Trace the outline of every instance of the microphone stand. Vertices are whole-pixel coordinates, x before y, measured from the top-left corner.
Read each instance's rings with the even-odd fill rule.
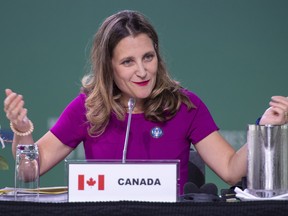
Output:
[[[122,163],[126,163],[126,159],[127,149],[128,142],[130,129],[131,120],[132,112],[135,106],[135,100],[134,98],[130,98],[128,102],[128,121],[126,131],[124,146],[122,159]]]

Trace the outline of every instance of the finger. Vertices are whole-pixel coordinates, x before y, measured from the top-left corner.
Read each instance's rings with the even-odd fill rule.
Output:
[[[277,117],[285,118],[286,111],[281,108],[277,107],[271,107],[271,109],[273,113],[274,116],[279,116]]]
[[[288,99],[288,96],[273,96],[270,98],[277,100],[279,100],[284,99],[284,100]]]
[[[14,92],[10,89],[5,89],[5,93],[7,97],[8,96],[12,93]]]
[[[272,118],[274,119],[272,123],[273,124],[284,124],[288,121],[287,120],[286,112],[285,112],[280,108],[276,107],[272,107],[271,109],[272,113]]]
[[[11,93],[5,100],[5,109],[6,111],[11,110],[13,110],[18,104],[22,99],[23,101],[23,96],[21,95],[19,95],[15,93]]]
[[[282,103],[274,102],[272,101],[268,104],[272,107],[276,107],[281,109],[285,112],[288,112],[288,103],[287,105]]]
[[[22,113],[17,114],[19,115],[15,117],[17,118],[13,118],[11,121],[15,126],[16,128],[20,128],[28,122],[24,120],[27,119],[27,109],[24,109],[20,112]]]
[[[280,96],[273,96],[271,99],[273,102],[280,103],[284,104],[288,106],[288,97]]]
[[[12,119],[13,120],[10,120],[13,124],[16,129],[16,130],[21,131],[27,131],[27,126],[30,127],[29,119],[27,117],[27,111],[28,113],[27,108],[26,110],[25,108],[21,110],[21,114],[20,112],[17,117]]]
[[[14,108],[10,107],[9,108],[6,113],[7,118],[11,121],[13,121],[18,118],[19,115],[22,111],[24,107],[24,101],[23,100],[19,101],[15,106],[12,107]]]
[[[5,97],[4,104],[4,110],[6,113],[7,107],[9,104],[10,99],[11,100],[9,96],[10,95],[13,93],[12,90],[8,89],[5,89],[6,99]]]
[[[4,111],[7,112],[5,111],[9,110],[9,108],[10,104],[14,101],[17,96],[17,94],[13,92],[12,92],[5,98],[4,103]]]
[[[25,108],[23,108],[20,113],[19,112],[18,119],[17,120],[22,123],[25,121],[23,120],[27,118],[27,109]]]
[[[274,96],[271,98],[271,102],[269,104],[272,106],[279,107],[283,109],[284,111],[288,112],[288,99],[287,97],[279,96]]]
[[[7,112],[15,113],[20,112],[20,109],[22,109],[24,105],[24,101],[22,100],[22,96],[20,96],[18,95],[9,105],[7,110],[9,111]]]
[[[14,109],[19,107],[19,104],[23,103],[24,106],[24,102],[23,97],[22,95],[17,95],[13,101],[12,100],[9,106],[9,108],[13,110]]]

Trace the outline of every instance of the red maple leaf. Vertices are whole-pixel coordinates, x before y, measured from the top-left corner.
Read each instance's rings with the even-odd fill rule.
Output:
[[[89,180],[86,181],[86,183],[90,186],[94,186],[96,183],[96,181],[91,177],[90,176]]]

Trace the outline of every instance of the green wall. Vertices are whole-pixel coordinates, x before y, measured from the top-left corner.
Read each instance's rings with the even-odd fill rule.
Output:
[[[122,9],[139,10],[148,16],[159,33],[161,49],[173,77],[182,83],[186,87],[198,94],[206,103],[220,128],[224,130],[239,131],[245,131],[247,123],[254,123],[255,119],[263,113],[272,95],[288,95],[288,14],[288,1],[282,0],[149,0],[142,1],[130,0],[24,0],[0,0],[0,100],[4,101],[4,88],[10,88],[24,95],[26,106],[29,110],[29,116],[35,124],[35,140],[46,132],[49,126],[49,119],[56,118],[71,99],[78,93],[80,80],[86,71],[91,40],[100,23],[108,16]],[[64,177],[64,165],[63,162],[41,178],[41,186],[53,186],[65,184]],[[13,186],[13,161],[9,143],[6,149],[0,151],[0,155],[4,155],[10,164],[10,171],[0,171],[0,187]],[[207,182],[216,182],[220,188],[226,187],[219,178],[208,170],[207,175]],[[9,124],[1,107],[0,112],[0,122],[3,129],[9,129]]]

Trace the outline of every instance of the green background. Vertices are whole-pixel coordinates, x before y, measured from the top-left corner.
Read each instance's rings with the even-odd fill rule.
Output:
[[[207,105],[221,130],[228,131],[245,131],[248,123],[254,123],[257,117],[267,108],[271,95],[288,95],[287,87],[288,79],[288,1],[284,0],[149,0],[142,1],[130,0],[27,0],[0,0],[0,101],[5,100],[4,88],[10,88],[24,95],[26,106],[29,110],[29,116],[35,124],[35,141],[49,129],[51,119],[57,118],[64,108],[78,93],[82,76],[87,72],[87,62],[93,36],[102,21],[108,16],[122,9],[128,9],[137,10],[143,13],[151,20],[159,34],[161,50],[172,76],[186,87],[198,94]],[[48,173],[41,177],[41,186],[56,186],[65,184],[64,163],[60,163]],[[9,143],[5,149],[0,149],[0,155],[5,156],[10,166],[10,171],[0,171],[0,188],[7,186],[13,186],[14,170],[14,163],[11,152],[11,147]],[[221,188],[228,187],[214,174],[208,169],[206,182],[214,182]],[[0,121],[3,131],[9,128],[9,123],[6,118],[1,104],[0,115]]]

